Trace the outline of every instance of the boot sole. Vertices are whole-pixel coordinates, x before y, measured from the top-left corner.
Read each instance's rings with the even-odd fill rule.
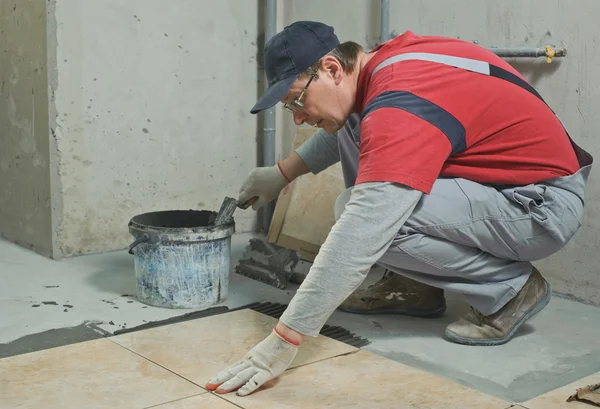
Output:
[[[552,295],[552,288],[548,281],[545,280],[546,288],[546,294],[533,306],[524,315],[513,327],[505,337],[488,339],[474,339],[461,337],[446,329],[445,336],[452,341],[461,344],[473,346],[495,346],[504,344],[509,341],[520,327],[523,324],[542,310],[548,305]]]
[[[382,315],[386,314],[410,316],[422,318],[433,318],[441,316],[446,310],[446,303],[445,299],[439,306],[433,309],[424,310],[410,307],[395,307],[372,309],[367,310],[361,309],[354,309],[343,307],[338,307],[339,310],[344,312],[363,315]]]

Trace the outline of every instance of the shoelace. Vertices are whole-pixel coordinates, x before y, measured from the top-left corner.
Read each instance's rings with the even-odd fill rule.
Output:
[[[367,289],[368,290],[375,286],[376,285],[380,284],[388,280],[394,273],[387,269],[385,269],[384,273],[379,281],[376,282],[368,286]]]

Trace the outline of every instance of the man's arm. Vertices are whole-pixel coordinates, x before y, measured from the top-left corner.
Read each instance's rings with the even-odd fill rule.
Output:
[[[337,133],[329,134],[320,129],[312,136],[286,158],[279,162],[284,177],[290,182],[298,177],[310,172],[317,174],[323,170],[339,161],[339,153],[337,143]]]
[[[296,152],[292,152],[288,157],[278,163],[280,167],[282,173],[286,179],[287,182],[290,183],[298,177],[310,172],[310,171],[305,162]]]
[[[273,166],[260,167],[253,170],[243,182],[238,195],[238,202],[252,204],[252,208],[256,210],[277,197],[281,190],[288,184],[298,177],[310,172],[316,174],[340,160],[337,144],[337,134],[328,134],[321,129],[308,140],[286,158]]]
[[[250,350],[244,357],[216,375],[206,385],[206,389],[220,393],[228,393],[237,389],[237,395],[244,396],[250,394],[269,380],[279,376],[291,365],[304,335],[316,336],[332,312],[361,284],[372,265],[376,263],[386,251],[422,196],[421,192],[401,185],[387,182],[370,182],[356,186],[346,207],[340,218],[333,227],[315,260],[309,273],[277,325],[267,338]]]
[[[296,178],[310,172],[316,174],[339,161],[339,152],[337,144],[337,133],[329,134],[320,129],[311,138],[306,141],[286,158],[279,162],[280,169],[287,181],[291,183]]]
[[[333,227],[321,248],[308,274],[288,307],[281,317],[277,329],[281,334],[295,342],[301,341],[303,335],[317,336],[324,323],[335,310],[364,280],[369,270],[387,250],[396,235],[422,197],[422,192],[398,184],[386,182],[372,182],[357,185],[353,190],[350,200],[340,218]]]
[[[337,138],[337,132],[329,134],[320,128],[311,138],[304,142],[301,146],[297,148],[295,153],[303,160],[310,172],[317,174],[334,164],[340,160]]]

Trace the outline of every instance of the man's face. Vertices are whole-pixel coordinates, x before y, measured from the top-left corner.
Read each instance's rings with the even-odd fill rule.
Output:
[[[304,76],[295,81],[281,102],[293,106],[292,102],[303,94],[300,102],[304,104],[302,108],[294,108],[293,116],[296,126],[305,123],[324,129],[328,133],[335,132],[341,128],[350,114],[353,103],[353,97],[345,90],[347,81],[342,81],[344,75],[341,66],[330,68],[324,63],[318,73],[318,78],[313,78],[309,84],[310,77]]]

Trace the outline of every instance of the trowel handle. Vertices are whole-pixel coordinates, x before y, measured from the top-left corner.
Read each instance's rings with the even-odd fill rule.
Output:
[[[242,209],[246,209],[258,200],[258,196],[254,196],[254,197],[250,199],[244,203],[238,203],[238,207]]]

